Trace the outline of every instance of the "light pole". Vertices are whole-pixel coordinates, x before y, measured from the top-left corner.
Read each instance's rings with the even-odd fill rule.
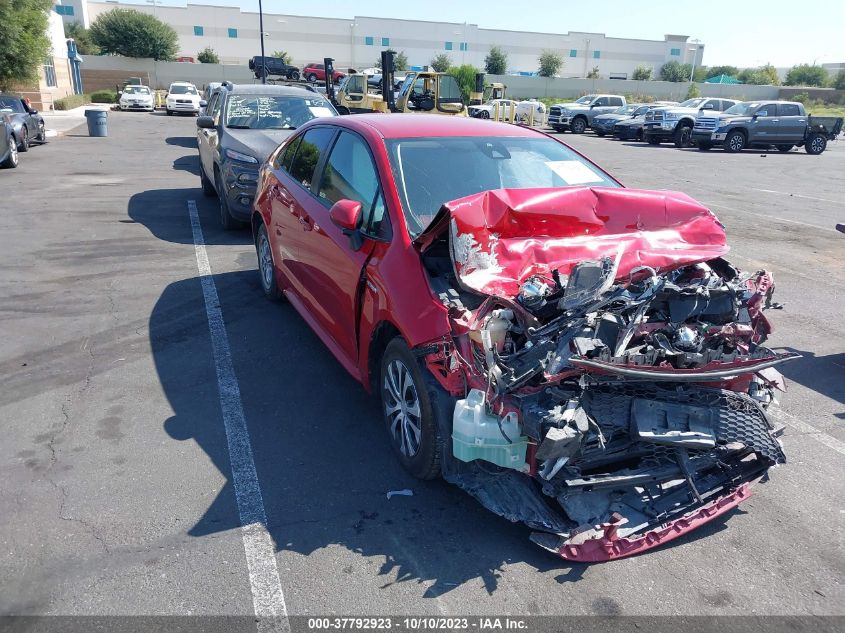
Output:
[[[262,84],[266,84],[266,74],[267,76],[266,68],[265,49],[264,42],[263,11],[262,0],[259,0],[260,41],[261,57],[262,61],[261,76],[261,80]]]
[[[688,48],[688,51],[692,51],[694,53],[693,56],[691,66],[690,82],[693,82],[697,53],[700,47],[700,43],[698,39],[695,39],[690,42],[696,44],[695,48]]]

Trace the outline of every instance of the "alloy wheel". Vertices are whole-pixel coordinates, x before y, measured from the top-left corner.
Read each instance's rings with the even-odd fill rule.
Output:
[[[9,164],[12,166],[17,166],[19,160],[18,151],[18,147],[14,137],[10,136],[9,139]]]
[[[404,363],[398,359],[393,359],[388,366],[383,384],[385,414],[388,419],[391,438],[397,445],[401,453],[408,457],[413,457],[419,452],[422,430],[420,402],[412,375]]]
[[[273,279],[273,263],[271,249],[266,234],[262,233],[259,238],[259,264],[262,282],[266,291],[271,287]]]

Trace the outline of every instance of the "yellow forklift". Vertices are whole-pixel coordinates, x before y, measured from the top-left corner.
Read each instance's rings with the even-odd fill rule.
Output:
[[[482,105],[497,99],[502,99],[506,98],[506,85],[498,82],[493,82],[484,86],[485,73],[477,73],[475,77],[475,85],[474,90],[470,96],[470,106],[477,105]]]
[[[467,116],[467,110],[462,101],[460,87],[455,77],[446,73],[419,71],[408,71],[396,97],[394,90],[394,51],[382,51],[382,70],[381,93],[375,94],[368,91],[367,76],[359,73],[349,74],[336,92],[327,84],[327,93],[341,114],[373,112],[428,113],[457,116]],[[329,64],[326,64],[327,77]]]

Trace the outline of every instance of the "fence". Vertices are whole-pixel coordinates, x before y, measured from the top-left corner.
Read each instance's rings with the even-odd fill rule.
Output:
[[[101,89],[111,89],[121,84],[129,77],[141,77],[146,84],[155,89],[167,89],[173,81],[189,81],[201,88],[210,82],[231,81],[235,83],[251,83],[257,81],[247,66],[234,65],[167,62],[161,62],[150,59],[132,58],[113,56],[83,56],[81,71],[83,86],[86,93]]]

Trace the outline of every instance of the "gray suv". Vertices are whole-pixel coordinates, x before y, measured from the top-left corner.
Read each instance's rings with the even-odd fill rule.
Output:
[[[616,95],[602,95],[594,94],[584,96],[571,103],[561,103],[555,104],[549,109],[548,125],[557,131],[562,132],[567,129],[576,134],[583,133],[592,123],[594,117],[600,114],[612,112],[627,104],[625,96]]]
[[[323,95],[303,88],[267,85],[234,85],[226,81],[222,86],[213,91],[208,102],[200,102],[206,113],[197,119],[197,140],[200,162],[200,176],[203,193],[210,197],[216,195],[219,199],[221,226],[227,230],[234,229],[250,219],[260,166],[275,148],[299,126],[316,117],[337,116],[337,111]]]

